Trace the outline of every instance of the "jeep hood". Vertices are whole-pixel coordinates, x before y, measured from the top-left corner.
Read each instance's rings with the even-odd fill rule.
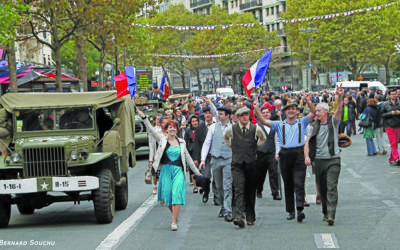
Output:
[[[87,141],[93,140],[95,138],[92,136],[85,136],[75,135],[73,136],[61,136],[41,137],[29,138],[17,139],[15,143],[17,145],[24,145],[24,147],[33,147],[54,146],[64,146],[68,144],[71,144],[81,142],[81,143]]]

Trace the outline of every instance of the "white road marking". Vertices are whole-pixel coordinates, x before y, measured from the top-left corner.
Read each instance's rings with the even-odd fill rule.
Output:
[[[124,221],[112,232],[104,239],[96,249],[98,250],[107,249],[107,250],[111,249],[115,249],[134,229],[149,211],[156,205],[156,201],[157,197],[156,195],[151,195],[139,208],[135,210],[135,212]]]
[[[332,233],[322,233],[318,234],[314,234],[314,240],[316,244],[317,248],[339,248],[339,246],[336,238],[334,234]]]
[[[371,193],[375,195],[380,195],[381,193],[378,189],[371,184],[366,182],[362,182],[359,184],[365,188]]]
[[[346,168],[347,171],[355,178],[361,178],[361,176],[355,172],[352,168]]]
[[[388,207],[393,208],[397,208],[398,207],[393,201],[389,200],[383,200],[382,202],[388,206]]]

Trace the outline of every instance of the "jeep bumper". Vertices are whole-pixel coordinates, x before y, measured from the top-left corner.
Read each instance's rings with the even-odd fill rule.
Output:
[[[22,179],[0,180],[0,194],[13,194],[28,193],[47,192],[51,191],[55,192],[78,191],[85,191],[97,189],[99,186],[99,178],[92,176],[80,176],[76,177],[41,177]]]

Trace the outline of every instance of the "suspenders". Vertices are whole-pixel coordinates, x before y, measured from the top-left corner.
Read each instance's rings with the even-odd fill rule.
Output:
[[[302,134],[301,131],[301,122],[298,120],[297,119],[298,125],[298,129],[299,133],[298,142],[299,146],[301,143]],[[283,145],[286,145],[285,127],[285,122],[283,122],[282,125],[282,133],[283,141]]]

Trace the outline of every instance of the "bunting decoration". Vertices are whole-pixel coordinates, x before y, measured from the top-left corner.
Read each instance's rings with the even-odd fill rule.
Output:
[[[259,49],[250,51],[240,52],[230,53],[226,54],[206,55],[185,55],[165,54],[153,54],[151,55],[155,57],[172,58],[176,58],[195,59],[203,59],[218,58],[230,56],[241,55],[250,53],[254,53],[274,49],[284,48],[288,46],[277,46],[279,47],[275,47],[266,49]]]
[[[266,25],[270,23],[264,22],[260,22],[258,23],[253,23],[231,24],[221,24],[205,26],[181,26],[171,25],[157,26],[146,24],[142,24],[134,23],[130,24],[134,27],[149,28],[161,30],[166,29],[175,29],[181,31],[196,31],[213,30],[217,28],[221,28],[224,29],[229,28],[235,26],[239,26],[249,28],[255,27],[258,25]],[[314,21],[329,20],[334,18],[343,17],[347,17],[359,13],[374,11],[379,11],[390,6],[397,4],[396,2],[389,3],[377,6],[360,9],[342,12],[310,17],[302,18],[298,18],[283,20],[279,20],[274,23],[292,23],[308,21]]]

